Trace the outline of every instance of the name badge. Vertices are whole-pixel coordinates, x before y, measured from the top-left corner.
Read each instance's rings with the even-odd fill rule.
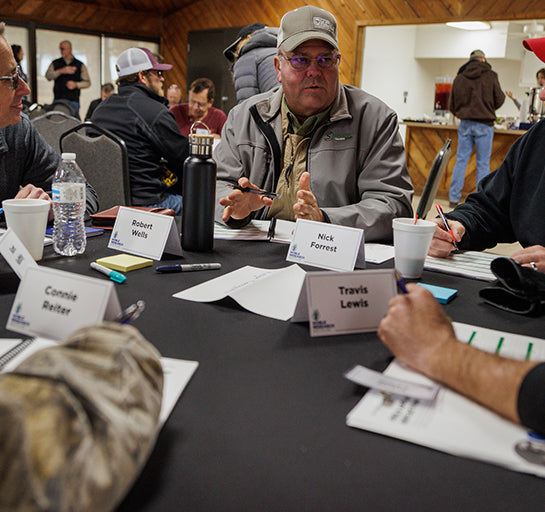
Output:
[[[97,279],[51,268],[37,266],[27,269],[19,285],[6,326],[10,330],[28,335],[45,337],[59,341],[81,327],[99,323],[105,320],[113,320],[121,314],[121,307],[113,284],[110,280]]]
[[[182,255],[182,249],[180,239],[180,235],[177,231],[174,217],[136,210],[120,206],[109,242],[108,248],[114,249],[160,261],[164,251],[174,255]]]
[[[363,230],[333,224],[297,219],[293,236],[286,260],[302,264],[306,264],[335,271],[353,271],[357,261],[358,266],[365,267],[363,236]]]
[[[310,272],[306,274],[304,282],[292,321],[296,322],[309,320],[310,333],[313,337],[376,331],[381,320],[387,311],[389,302],[396,294],[396,282],[393,268],[339,273],[325,272]]]
[[[38,265],[32,257],[27,249],[16,234],[11,228],[8,228],[6,232],[0,237],[0,252],[20,279],[22,279],[27,269],[31,267],[37,267]]]

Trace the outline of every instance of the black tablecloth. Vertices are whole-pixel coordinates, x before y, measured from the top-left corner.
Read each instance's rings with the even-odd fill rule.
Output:
[[[217,303],[196,303],[172,298],[172,294],[246,265],[277,269],[286,265],[287,245],[264,242],[216,241],[214,253],[186,254],[172,262],[222,262],[222,270],[160,275],[150,267],[127,273],[127,283],[115,286],[123,308],[139,299],[146,300],[147,308],[134,325],[166,356],[199,361],[199,367],[160,434],[147,466],[118,510],[123,511],[359,511],[542,510],[545,484],[544,480],[468,459],[456,457],[346,426],[345,417],[365,392],[342,377],[343,373],[356,364],[383,369],[391,356],[374,333],[310,338],[308,324],[294,324],[254,315],[227,298]],[[422,282],[459,289],[459,296],[444,308],[455,321],[544,337],[543,320],[522,317],[493,309],[480,301],[478,291],[485,283],[426,271]],[[41,264],[96,277],[101,275],[89,268],[90,261],[116,252],[106,248],[107,236],[89,239],[86,254],[73,258],[60,258],[49,247]],[[0,292],[2,337],[14,335],[4,328],[15,294],[6,287]],[[0,277],[9,284],[7,270]]]

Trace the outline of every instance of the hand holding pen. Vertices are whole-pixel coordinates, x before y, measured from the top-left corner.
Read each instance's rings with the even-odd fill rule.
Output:
[[[458,246],[457,244],[456,239],[450,226],[443,212],[442,208],[440,204],[437,204],[436,207],[437,210],[441,219],[446,230],[450,235],[452,239],[452,243],[457,251]]]
[[[222,197],[219,201],[220,205],[224,207],[222,218],[224,222],[230,219],[239,220],[245,219],[253,212],[272,205],[274,197],[279,197],[273,192],[266,191],[259,188],[252,184],[248,178],[244,177],[239,179],[237,184],[227,184],[227,187],[234,189],[227,197]]]

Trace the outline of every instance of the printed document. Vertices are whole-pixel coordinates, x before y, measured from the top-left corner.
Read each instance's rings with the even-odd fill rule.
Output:
[[[517,471],[545,477],[545,442],[530,437],[526,429],[507,420],[453,391],[442,387],[435,401],[423,401],[416,399],[386,394],[380,391],[369,390],[347,417],[347,425],[397,438],[451,454],[475,459],[502,466]],[[545,340],[456,323],[455,328],[458,339],[487,351],[518,359],[545,360]],[[385,375],[429,386],[432,381],[395,361],[384,371]]]
[[[485,252],[471,251],[453,253],[445,258],[436,258],[429,256],[426,257],[424,268],[427,270],[435,271],[488,281],[492,281],[496,279],[490,268],[490,263],[499,256],[498,255]]]

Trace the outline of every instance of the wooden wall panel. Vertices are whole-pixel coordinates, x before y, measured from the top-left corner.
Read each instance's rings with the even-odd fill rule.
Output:
[[[199,0],[164,18],[162,38],[162,52],[167,61],[175,66],[168,79],[185,87],[185,80],[187,64],[187,32],[191,30],[201,30],[225,27],[234,27],[243,26],[257,21],[273,26],[278,26],[282,15],[289,10],[308,4],[312,4],[328,10],[336,16],[338,22],[340,47],[343,56],[340,69],[341,80],[345,83],[359,84],[363,35],[364,26],[376,25],[430,23],[478,19],[493,20],[545,18],[545,3],[541,0],[441,0],[318,0],[311,1],[293,0],[264,1],[260,0]]]

